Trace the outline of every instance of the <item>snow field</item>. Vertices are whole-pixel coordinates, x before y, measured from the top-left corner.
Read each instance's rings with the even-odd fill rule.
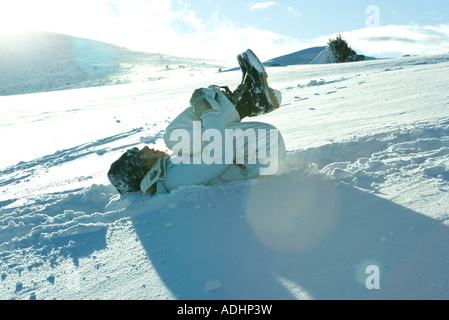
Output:
[[[141,194],[119,197],[105,177],[110,163],[128,148],[148,144],[162,148],[161,140],[165,127],[185,106],[195,88],[212,84],[225,84],[232,88],[241,80],[239,71],[217,73],[215,66],[198,70],[196,66],[165,71],[163,80],[157,72],[148,73],[145,81],[137,80],[124,84],[0,97],[1,131],[2,154],[0,174],[0,299],[439,299],[448,297],[449,183],[449,121],[447,85],[449,61],[446,55],[378,60],[336,65],[300,65],[267,69],[270,85],[284,93],[280,110],[253,120],[270,122],[283,134],[289,153],[276,176],[210,187],[194,186],[180,188],[167,195],[152,198]],[[379,266],[381,290],[368,290],[365,284],[366,268],[371,265]]]

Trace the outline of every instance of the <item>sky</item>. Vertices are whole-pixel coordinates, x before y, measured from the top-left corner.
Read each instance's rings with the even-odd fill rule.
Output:
[[[328,40],[340,33],[357,53],[376,57],[397,56],[407,54],[415,55],[449,53],[449,0],[318,0],[314,1],[290,0],[279,1],[221,0],[0,0],[0,33],[12,34],[18,30],[26,28],[43,30],[103,41],[136,50],[174,55],[212,59],[234,59],[237,54],[249,48],[253,49],[263,61],[314,46],[325,46]]]

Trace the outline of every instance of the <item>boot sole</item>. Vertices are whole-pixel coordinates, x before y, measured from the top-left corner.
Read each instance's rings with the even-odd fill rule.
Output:
[[[241,80],[242,84],[246,75],[247,71],[245,64],[244,59],[240,53],[238,56],[237,54],[237,59],[242,72],[242,82]]]
[[[269,86],[267,81],[268,75],[263,65],[259,59],[250,48],[242,55],[245,55],[246,61],[252,66],[262,75],[262,79],[264,83],[266,90],[264,90],[267,98],[271,103],[272,104],[274,109],[278,109],[280,105],[278,100],[274,93]]]

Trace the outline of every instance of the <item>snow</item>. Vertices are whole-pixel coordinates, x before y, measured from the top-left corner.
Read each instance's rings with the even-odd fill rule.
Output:
[[[162,136],[165,128],[186,106],[194,89],[211,84],[227,85],[233,89],[241,80],[240,71],[216,72],[236,65],[139,53],[108,46],[118,53],[102,72],[92,73],[103,59],[92,54],[84,69],[72,58],[71,44],[81,40],[58,35],[40,34],[40,51],[54,53],[35,56],[36,50],[21,50],[21,59],[10,59],[20,50],[7,45],[8,58],[0,51],[0,146],[0,299],[400,299],[449,299],[449,105],[448,101],[449,59],[448,55],[408,57],[339,64],[291,64],[287,67],[267,67],[270,85],[284,93],[280,110],[252,120],[270,122],[282,132],[289,153],[276,176],[209,187],[199,186],[182,187],[169,194],[153,197],[135,194],[120,197],[107,180],[106,173],[111,163],[127,148],[149,144],[164,150]],[[372,265],[379,269],[378,289],[369,289],[367,285]]]
[[[305,49],[289,54],[280,57],[274,58],[269,60],[264,63],[267,66],[286,66],[302,64],[307,64],[314,60],[322,51],[326,49],[326,47],[314,47]]]
[[[327,50],[323,50],[309,63],[312,64],[319,64],[336,63],[336,59],[334,55],[334,54]]]

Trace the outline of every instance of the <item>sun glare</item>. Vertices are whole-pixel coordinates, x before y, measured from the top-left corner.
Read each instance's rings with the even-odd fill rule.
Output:
[[[0,2],[0,35],[8,35],[17,31],[23,28],[19,20],[16,16],[15,11],[15,7],[14,2],[11,1],[11,5],[9,2],[5,3],[6,2]]]
[[[5,35],[11,35],[26,30],[41,30],[52,31],[57,25],[65,20],[63,16],[60,16],[60,9],[63,5],[62,1],[46,0],[39,1],[27,0],[0,0],[0,34]]]
[[[46,19],[49,17],[44,16],[33,10],[32,5],[32,1],[11,0],[13,1],[0,1],[0,35],[13,35],[24,30],[39,28],[38,22]]]

